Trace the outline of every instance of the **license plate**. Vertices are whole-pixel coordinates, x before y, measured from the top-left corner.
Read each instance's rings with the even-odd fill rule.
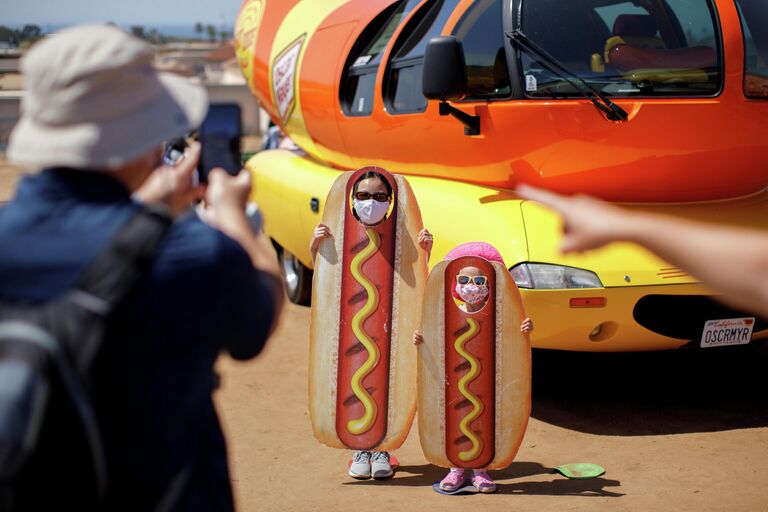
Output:
[[[709,320],[705,322],[700,345],[703,348],[732,345],[742,345],[750,342],[755,321],[755,318],[737,318],[735,319],[729,319]]]

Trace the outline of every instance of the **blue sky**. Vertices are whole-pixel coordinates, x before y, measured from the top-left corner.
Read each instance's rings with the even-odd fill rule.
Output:
[[[89,22],[103,22],[112,21],[119,24],[164,25],[188,25],[199,21],[205,24],[232,26],[242,0],[0,0],[0,25],[15,25],[30,23],[43,26]]]

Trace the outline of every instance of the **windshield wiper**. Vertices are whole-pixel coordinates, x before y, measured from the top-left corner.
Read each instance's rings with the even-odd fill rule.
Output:
[[[610,120],[615,121],[625,121],[629,118],[627,112],[594,87],[571,71],[542,48],[529,39],[519,28],[505,34],[509,38],[551,71],[566,80],[572,85]]]

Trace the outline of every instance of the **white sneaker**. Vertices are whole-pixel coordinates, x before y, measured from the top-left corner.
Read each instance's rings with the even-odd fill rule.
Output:
[[[350,476],[357,479],[367,479],[371,477],[371,452],[365,451],[356,451],[353,456],[349,471]]]
[[[390,464],[388,452],[373,452],[371,458],[371,472],[374,479],[385,479],[393,476],[393,471]]]

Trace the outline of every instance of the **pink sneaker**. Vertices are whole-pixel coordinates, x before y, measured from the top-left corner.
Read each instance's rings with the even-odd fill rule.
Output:
[[[472,483],[479,492],[484,493],[492,493],[496,491],[496,487],[495,483],[491,480],[487,472],[484,471],[480,472],[475,472],[472,479]]]
[[[463,486],[464,480],[463,470],[450,469],[452,470],[440,481],[439,488],[444,491],[451,492],[456,490]]]

